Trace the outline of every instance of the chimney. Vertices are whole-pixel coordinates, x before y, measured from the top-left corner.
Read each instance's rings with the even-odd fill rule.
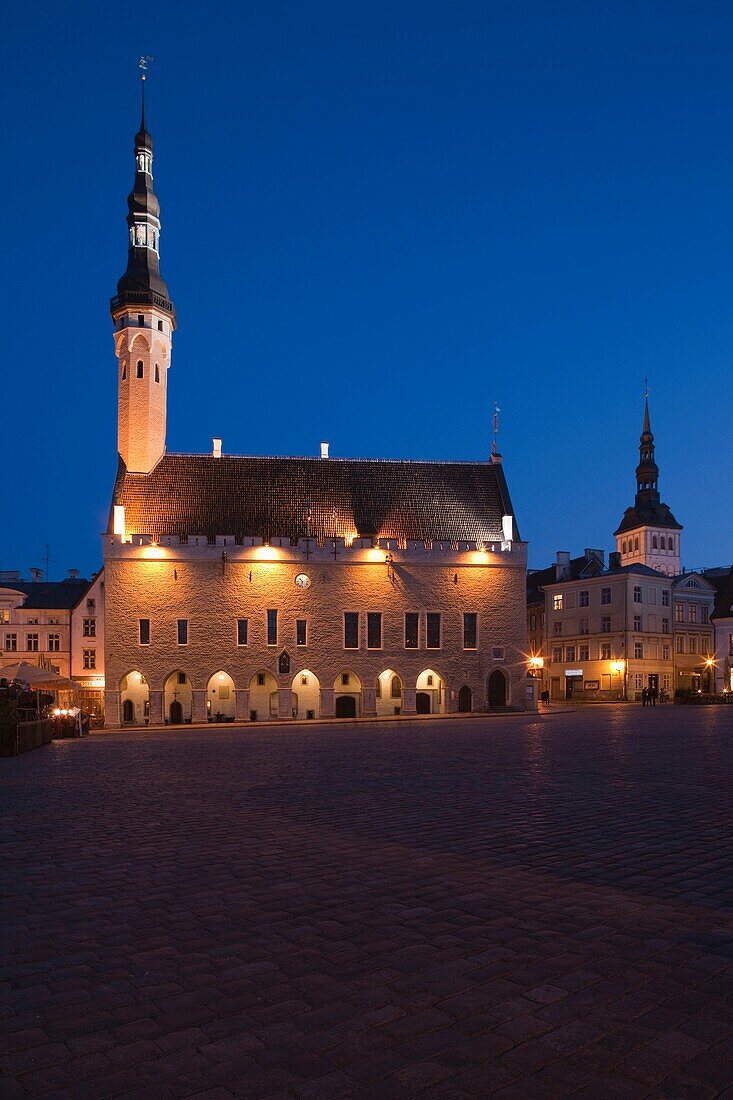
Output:
[[[513,516],[508,514],[502,516],[502,526],[503,542],[511,542],[513,533]]]
[[[618,551],[614,551],[609,553],[609,569],[619,568],[621,564],[621,555]]]
[[[79,575],[79,570],[75,568],[68,568],[69,580],[76,580]]]
[[[212,453],[214,458],[222,458],[222,439],[214,437],[213,440],[213,451]]]
[[[556,558],[555,575],[557,581],[570,579],[570,552],[557,551]]]
[[[323,460],[329,458],[329,442],[321,442],[320,447],[320,456]]]
[[[40,582],[43,577],[43,570],[37,567],[32,567],[30,570],[31,577],[34,582]]]

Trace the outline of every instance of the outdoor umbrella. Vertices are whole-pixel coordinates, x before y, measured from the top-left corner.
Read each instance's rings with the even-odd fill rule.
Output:
[[[12,665],[0,666],[0,679],[5,679],[9,682],[13,680],[17,680],[28,685],[31,690],[61,690],[67,688],[71,688],[75,686],[70,680],[50,670],[40,668],[25,661],[21,661]]]

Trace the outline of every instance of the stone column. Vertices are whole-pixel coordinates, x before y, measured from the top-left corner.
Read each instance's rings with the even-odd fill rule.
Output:
[[[362,689],[362,715],[369,717],[376,716],[376,692],[374,688]]]
[[[278,688],[278,716],[281,718],[292,718],[293,705],[292,698],[292,689],[289,685],[287,688]]]
[[[207,714],[206,705],[207,691],[204,689],[194,689],[192,692],[192,722],[197,723],[205,723],[207,720]]]
[[[163,724],[164,720],[163,709],[163,690],[149,690],[149,724],[158,726]]]
[[[403,688],[403,713],[408,714],[412,714],[416,713],[416,688]]]
[[[238,721],[245,721],[249,720],[249,689],[237,689],[235,699],[235,719]]]
[[[122,720],[120,691],[105,690],[104,695],[104,703],[105,725],[107,728],[121,726]]]
[[[334,690],[331,688],[321,688],[321,715],[324,717],[332,717],[334,714]]]

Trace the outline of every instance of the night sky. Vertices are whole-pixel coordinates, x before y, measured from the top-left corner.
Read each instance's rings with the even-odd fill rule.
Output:
[[[683,563],[687,568],[730,563],[733,552],[731,376],[733,345],[733,7],[728,3],[539,3],[271,0],[259,4],[13,5],[4,18],[3,109],[6,122],[3,237],[2,569],[42,566],[50,545],[50,579],[98,568],[116,464],[116,368],[108,303],[127,261],[126,197],[133,182],[132,139],[139,123],[138,55],[151,54],[147,120],[155,142],[154,185],[162,206],[161,267],[179,315],[169,379],[168,450],[206,453],[217,434],[228,453],[314,455],[327,439],[333,456],[471,460],[489,457],[493,400],[501,405],[500,447],[530,565],[542,567],[561,549],[613,548],[612,533],[632,499],[647,375],[662,497],[683,525]]]

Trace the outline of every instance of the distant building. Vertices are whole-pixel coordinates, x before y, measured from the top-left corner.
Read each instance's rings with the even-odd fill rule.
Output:
[[[675,689],[698,691],[713,691],[713,680],[714,626],[711,618],[716,594],[714,585],[700,572],[683,573],[673,580]]]
[[[71,623],[72,611],[88,590],[91,582],[74,576],[55,582],[41,580],[23,581],[19,573],[5,572],[0,575],[0,668],[23,661],[53,670],[66,677],[71,677],[72,654]]]
[[[160,208],[153,189],[153,145],[144,114],[134,145],[135,182],[128,200],[129,260],[110,305],[117,362],[119,467],[104,546],[106,626],[106,721],[128,724],[305,717],[439,713],[525,705],[527,687],[525,601],[526,546],[520,537],[499,454],[484,462],[426,462],[333,459],[323,443],[320,457],[280,458],[224,455],[218,439],[209,454],[166,453],[167,384],[177,315],[159,267]]]
[[[105,631],[104,570],[99,570],[71,610],[71,677],[78,686],[80,707],[95,720],[101,721],[104,717],[105,667],[104,663]]]
[[[712,619],[714,628],[715,650],[715,663],[714,667],[715,687],[717,691],[733,692],[733,566],[729,569],[712,569],[704,571],[704,576],[715,586],[716,596]]]

